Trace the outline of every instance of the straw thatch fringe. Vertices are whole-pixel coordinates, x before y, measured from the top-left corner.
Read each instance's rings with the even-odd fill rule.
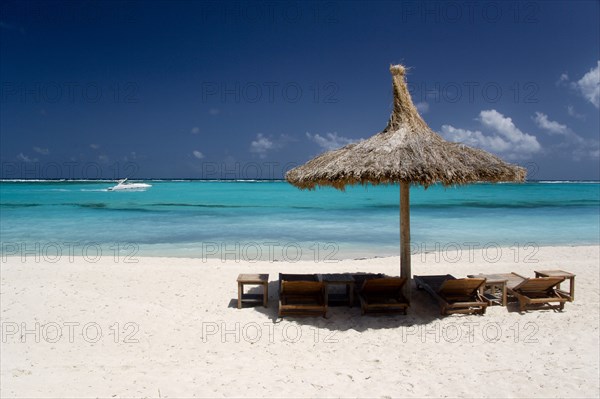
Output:
[[[453,185],[479,181],[495,182],[508,181],[525,181],[526,169],[505,162],[498,157],[485,151],[446,141],[439,135],[431,130],[419,114],[413,103],[407,88],[405,78],[405,68],[399,65],[389,67],[393,77],[394,99],[394,108],[386,128],[381,132],[366,140],[324,153],[303,165],[290,170],[286,175],[287,181],[300,188],[313,189],[317,186],[331,186],[343,190],[346,185],[363,184],[388,184],[398,182],[406,182],[428,186],[438,182],[444,185]]]

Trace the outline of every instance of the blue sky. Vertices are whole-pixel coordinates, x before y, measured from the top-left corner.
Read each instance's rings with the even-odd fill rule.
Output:
[[[392,106],[389,64],[402,63],[409,67],[408,81],[413,100],[431,128],[448,139],[487,149],[510,161],[529,167],[531,179],[600,179],[599,120],[600,13],[598,1],[464,2],[259,2],[125,1],[61,2],[7,1],[0,2],[1,160],[3,178],[159,177],[166,178],[278,178],[288,169],[328,149],[371,136],[385,128]]]

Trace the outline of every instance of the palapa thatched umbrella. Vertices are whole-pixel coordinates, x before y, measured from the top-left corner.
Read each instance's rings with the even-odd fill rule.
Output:
[[[286,175],[286,181],[302,189],[313,189],[317,186],[331,186],[343,190],[346,185],[363,184],[389,184],[398,182],[400,186],[400,222],[401,276],[411,279],[410,247],[409,188],[410,184],[419,184],[427,187],[438,182],[446,186],[476,182],[525,181],[526,172],[524,168],[504,162],[500,158],[485,151],[469,147],[459,143],[448,142],[429,128],[418,112],[413,103],[405,82],[405,68],[401,65],[390,66],[393,82],[394,108],[386,128],[381,132],[363,141],[347,145],[339,149],[323,153],[305,164],[289,171]],[[410,299],[410,284],[406,284],[406,295]]]

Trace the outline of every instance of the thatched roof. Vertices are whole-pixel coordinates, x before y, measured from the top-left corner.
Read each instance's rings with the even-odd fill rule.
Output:
[[[405,68],[401,65],[390,66],[393,80],[394,100],[394,108],[387,126],[383,131],[363,141],[347,145],[339,149],[323,153],[305,164],[289,171],[286,175],[286,180],[297,187],[312,189],[318,186],[332,186],[342,190],[346,185],[363,184],[386,184],[398,182],[406,182],[428,186],[437,182],[447,185],[453,185],[479,181],[493,182],[508,181],[524,181],[527,172],[524,168],[504,162],[498,157],[483,150],[472,148],[462,144],[449,142],[430,129],[418,112],[413,103],[405,82]]]

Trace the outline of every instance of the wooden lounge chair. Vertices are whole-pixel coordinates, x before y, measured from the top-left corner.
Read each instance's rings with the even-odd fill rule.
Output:
[[[316,275],[280,275],[279,286],[279,318],[286,315],[303,316],[310,316],[319,315],[326,316],[327,309],[325,283],[314,280],[318,280]],[[284,278],[292,279],[292,281],[285,280]]]
[[[480,288],[484,285],[486,280],[482,278],[465,278],[457,279],[451,275],[431,275],[429,276],[414,276],[415,281],[418,289],[424,289],[440,303],[440,311],[442,315],[458,313],[469,314],[484,314],[489,303],[484,299],[480,293]]]
[[[281,282],[284,281],[320,281],[318,275],[316,274],[289,274],[279,273],[279,286],[281,289]]]
[[[361,304],[361,311],[363,315],[366,313],[399,313],[406,314],[409,303],[402,293],[402,288],[406,282],[406,278],[394,277],[381,278],[365,279],[359,291],[359,296]]]
[[[531,305],[553,309],[563,310],[565,302],[569,301],[570,297],[564,294],[556,288],[564,281],[565,277],[547,277],[529,278],[513,273],[514,275],[524,279],[521,281],[509,281],[507,287],[508,293],[516,298],[519,303],[519,309],[522,313]],[[552,306],[551,303],[558,303]]]
[[[362,287],[365,281],[371,279],[387,277],[384,274],[380,273],[375,274],[373,273],[353,273],[352,276],[355,282],[355,293],[358,294]]]

